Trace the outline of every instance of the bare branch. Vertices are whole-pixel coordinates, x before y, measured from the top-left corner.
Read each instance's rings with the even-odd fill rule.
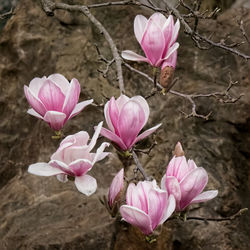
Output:
[[[103,77],[106,78],[107,76],[107,74],[111,66],[115,61],[114,57],[112,60],[110,60],[106,59],[101,53],[96,43],[95,45],[99,58],[99,60],[105,62],[106,66],[106,69],[102,70],[100,69],[96,70],[101,73],[102,73]]]
[[[249,45],[250,43],[250,39],[247,34],[245,30],[243,20],[241,20],[240,22],[239,20],[240,29],[242,33],[242,34],[245,38]]]
[[[234,220],[239,217],[243,214],[248,211],[248,208],[245,208],[241,209],[236,213],[228,217],[216,218],[207,218],[191,216],[186,218],[186,220],[192,220],[209,221],[218,221],[216,222],[223,221],[230,221]]]
[[[7,18],[11,15],[13,14],[13,10],[11,7],[11,10],[2,14],[0,14],[0,19],[3,20]]]
[[[55,3],[49,0],[40,0],[44,10],[45,11],[47,15],[53,15],[54,10],[59,9],[61,9],[69,11],[78,11],[82,13],[87,17],[88,17],[91,22],[97,27],[101,34],[103,34],[105,38],[109,44],[111,50],[116,64],[117,73],[117,77],[119,84],[120,92],[123,93],[125,92],[121,63],[122,65],[122,60],[119,54],[116,46],[112,38],[104,26],[96,19],[94,15],[90,12],[88,7],[84,5],[70,5],[62,3]]]
[[[241,94],[237,97],[232,97],[229,92],[233,86],[237,85],[238,81],[233,82],[231,78],[231,75],[229,75],[229,83],[227,87],[224,91],[205,94],[186,94],[173,90],[170,89],[168,92],[174,95],[184,98],[189,101],[192,106],[192,110],[191,113],[187,114],[185,112],[181,111],[180,112],[185,115],[185,118],[196,117],[208,120],[212,112],[210,112],[206,115],[198,114],[196,108],[196,104],[194,100],[196,98],[206,97],[210,98],[211,97],[216,99],[223,103],[234,103],[238,101],[243,95],[244,94]],[[154,79],[149,76],[145,73],[138,70],[126,63],[123,63],[128,69],[139,74],[147,79],[151,82],[154,83]],[[158,90],[154,88],[150,94],[144,97],[147,98],[151,97],[153,96],[161,90],[164,88],[157,82],[156,86],[157,86]],[[175,78],[175,80],[173,82],[177,80]]]
[[[140,171],[143,176],[145,180],[150,180],[150,179],[147,175],[140,162],[139,161],[139,160],[134,150],[132,150],[132,155],[134,160],[136,164],[137,169]]]

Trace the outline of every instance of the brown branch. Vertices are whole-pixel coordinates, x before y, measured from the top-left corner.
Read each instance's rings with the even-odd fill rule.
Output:
[[[96,48],[98,56],[99,56],[99,60],[105,62],[106,66],[106,69],[103,70],[101,69],[96,70],[101,73],[102,73],[103,77],[106,78],[107,76],[107,74],[111,66],[115,61],[114,57],[112,60],[109,60],[102,55],[97,45],[98,44],[94,44]]]
[[[114,59],[116,64],[117,73],[117,77],[119,84],[120,92],[123,93],[125,92],[121,63],[122,65],[122,60],[119,54],[116,46],[112,38],[104,26],[96,19],[94,15],[90,12],[88,7],[84,5],[70,5],[62,3],[55,3],[49,0],[40,0],[43,8],[47,15],[53,15],[54,10],[59,9],[61,9],[69,11],[78,11],[82,13],[87,17],[88,17],[91,22],[97,27],[101,34],[103,34],[105,38],[109,44]]]
[[[198,114],[196,108],[196,104],[194,100],[196,98],[206,97],[210,98],[211,97],[216,99],[223,103],[234,103],[238,101],[243,95],[244,94],[241,94],[237,97],[235,98],[230,95],[229,92],[233,86],[237,85],[238,83],[237,81],[233,82],[230,75],[229,76],[229,83],[227,87],[224,91],[205,94],[186,94],[173,90],[170,89],[168,92],[174,95],[184,98],[188,100],[192,106],[192,111],[188,114],[184,113],[186,112],[181,111],[181,113],[185,115],[186,118],[195,117],[201,118],[207,120],[208,120],[212,112],[210,112],[206,115]],[[154,83],[154,79],[149,76],[145,73],[138,70],[126,63],[122,64],[127,67],[130,70],[139,74],[147,79],[151,82]],[[152,89],[152,91],[149,95],[144,98],[148,98],[152,96],[153,96],[161,90],[164,88],[157,82],[156,87],[157,85],[158,90]]]
[[[13,10],[11,7],[11,10],[2,14],[0,14],[0,19],[3,20],[7,18],[9,18],[7,17],[13,14]]]
[[[241,20],[240,22],[239,20],[240,29],[242,33],[242,34],[245,38],[249,45],[250,43],[250,39],[247,34],[245,30],[243,20]]]
[[[244,208],[242,209],[241,209],[236,213],[228,217],[220,218],[213,218],[199,217],[191,216],[186,218],[186,220],[192,220],[209,221],[218,221],[216,222],[225,221],[230,221],[234,220],[239,217],[243,214],[248,211],[248,208]]]
[[[132,155],[135,162],[137,168],[143,176],[145,180],[150,180],[150,179],[147,175],[140,162],[139,161],[139,160],[134,150],[132,150]]]

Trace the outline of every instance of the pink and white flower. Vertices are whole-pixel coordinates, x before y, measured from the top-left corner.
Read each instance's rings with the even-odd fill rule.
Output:
[[[124,187],[124,169],[122,168],[116,175],[113,179],[109,189],[108,198],[108,203],[110,208],[112,208],[115,203],[118,202]]]
[[[136,38],[140,44],[146,56],[146,57],[139,55],[132,51],[126,50],[122,52],[122,57],[125,59],[135,61],[143,61],[148,63],[156,67],[161,67],[162,69],[166,66],[176,68],[177,50],[180,44],[176,41],[180,27],[180,23],[178,19],[174,25],[174,20],[171,14],[167,19],[162,13],[155,13],[148,19],[141,15],[137,15],[134,21],[134,31]]]
[[[158,188],[155,180],[153,181],[147,181],[139,182],[136,186],[134,183],[130,183],[128,189],[127,188],[126,201],[127,205],[121,205],[120,212],[124,220],[133,225],[137,227],[146,235],[151,234],[157,226],[162,224],[171,216],[175,209],[175,200],[173,195],[168,196],[167,192]]]
[[[104,150],[109,144],[105,142],[97,149],[96,153],[89,152],[94,148],[102,126],[102,121],[98,126],[89,144],[88,145],[89,136],[87,132],[81,131],[73,135],[68,136],[61,142],[60,146],[56,152],[52,155],[49,163],[45,163],[43,162],[30,165],[27,172],[40,176],[52,176],[56,175],[58,180],[62,182],[67,182],[68,178],[66,177],[74,177],[75,184],[78,191],[88,196],[92,194],[96,191],[97,186],[96,179],[87,174],[92,168],[96,162],[101,160],[105,158],[109,153],[107,152],[103,152]]]
[[[24,89],[25,95],[28,101],[32,108],[28,110],[28,113],[47,122],[52,129],[58,131],[63,127],[67,120],[73,117],[83,110],[82,109],[93,102],[93,99],[89,100],[78,103],[80,92],[80,85],[77,79],[73,78],[70,83],[68,81],[63,75],[59,74],[53,74],[48,77],[34,78],[30,83],[28,88],[25,84]]]
[[[105,128],[101,128],[101,134],[105,137],[112,141],[116,144],[123,150],[127,150],[131,149],[134,144],[143,139],[152,133],[161,126],[161,123],[147,130],[138,136],[139,133],[148,121],[150,110],[147,101],[143,97],[139,96],[135,96],[130,98],[122,94],[117,100],[113,97],[105,104],[104,111],[106,122],[109,128],[109,130]]]
[[[208,175],[205,169],[201,167],[197,167],[193,160],[188,160],[187,163],[185,156],[180,156],[178,157],[174,156],[168,165],[166,173],[163,177],[161,183],[161,188],[165,190],[170,194],[174,195],[176,202],[176,211],[183,211],[188,205],[196,203],[204,202],[212,199],[217,196],[219,190],[213,190],[202,192],[207,184],[208,180]]]

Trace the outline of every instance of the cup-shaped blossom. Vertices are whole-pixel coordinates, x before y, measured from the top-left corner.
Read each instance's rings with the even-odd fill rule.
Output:
[[[73,177],[76,187],[78,191],[88,196],[92,194],[96,191],[97,186],[96,179],[87,174],[88,171],[90,171],[95,163],[105,158],[109,153],[103,151],[109,144],[105,142],[97,149],[96,153],[91,153],[91,150],[94,148],[102,126],[102,121],[98,126],[91,140],[88,145],[89,136],[86,131],[81,131],[73,135],[68,136],[61,142],[60,146],[57,150],[51,157],[51,159],[49,163],[42,162],[30,165],[27,172],[40,176],[57,176],[57,179],[62,182],[67,182],[68,178],[66,177]]]
[[[124,169],[122,168],[116,175],[113,179],[109,189],[108,198],[108,203],[110,208],[112,209],[112,208],[116,202],[119,202],[121,194],[123,190],[124,186]]]
[[[180,23],[178,19],[174,25],[174,20],[171,14],[167,19],[162,13],[155,13],[148,19],[141,15],[136,15],[134,22],[134,30],[135,36],[137,40],[140,44],[146,56],[146,57],[139,55],[132,51],[126,50],[122,52],[122,57],[125,59],[135,61],[142,61],[147,62],[153,66],[163,68],[167,66],[175,68],[176,66],[177,54],[177,50],[180,45],[176,41],[180,27]]]
[[[25,95],[28,101],[32,108],[28,110],[28,113],[47,122],[52,129],[58,131],[62,129],[67,120],[73,117],[79,113],[85,107],[93,102],[93,99],[89,100],[78,103],[80,92],[80,85],[77,79],[73,78],[70,83],[63,75],[59,74],[53,74],[48,77],[35,78],[30,82],[29,87],[25,85],[24,88]]]
[[[148,235],[152,233],[157,226],[162,224],[171,216],[175,209],[175,199],[173,195],[168,195],[166,191],[159,189],[157,185],[155,180],[151,181],[147,181],[139,182],[136,186],[134,183],[130,183],[127,190],[126,197],[126,201],[127,205],[121,205],[120,212],[124,220],[133,225],[139,228],[144,234]]]
[[[122,94],[117,100],[113,97],[105,104],[104,111],[106,122],[109,128],[109,130],[105,128],[101,128],[101,134],[105,137],[117,144],[119,148],[123,150],[127,150],[131,149],[134,144],[143,139],[155,131],[162,124],[159,124],[147,130],[138,136],[139,133],[148,121],[150,110],[147,101],[143,97],[139,96],[135,96],[130,98]]]
[[[161,188],[165,190],[170,194],[174,195],[176,202],[176,211],[183,211],[188,205],[207,201],[217,196],[219,190],[213,190],[202,192],[207,184],[208,180],[208,175],[205,169],[201,167],[197,167],[193,160],[186,160],[185,156],[180,156],[178,157],[174,156],[169,163],[167,168],[166,173],[163,177],[161,183]]]

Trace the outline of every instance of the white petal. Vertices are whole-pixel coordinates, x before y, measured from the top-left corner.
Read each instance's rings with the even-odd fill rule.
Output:
[[[124,59],[134,61],[141,61],[148,62],[148,59],[147,58],[137,54],[137,53],[134,52],[129,50],[125,50],[124,52],[123,50],[121,55]]]
[[[97,188],[97,184],[96,179],[88,175],[83,175],[85,176],[75,177],[75,184],[78,191],[88,196],[89,196],[95,192]]]
[[[31,108],[32,109],[28,109],[27,113],[38,118],[43,120],[43,117],[33,109]]]
[[[148,21],[147,18],[142,15],[138,15],[135,17],[134,24],[134,31],[136,38],[138,41],[140,43],[142,39],[145,29],[147,22]]]
[[[42,163],[38,163],[30,165],[28,169],[28,172],[35,175],[42,176],[51,176],[59,174],[64,173],[63,171],[57,168],[55,168],[51,166],[47,163],[46,163],[40,162]]]

